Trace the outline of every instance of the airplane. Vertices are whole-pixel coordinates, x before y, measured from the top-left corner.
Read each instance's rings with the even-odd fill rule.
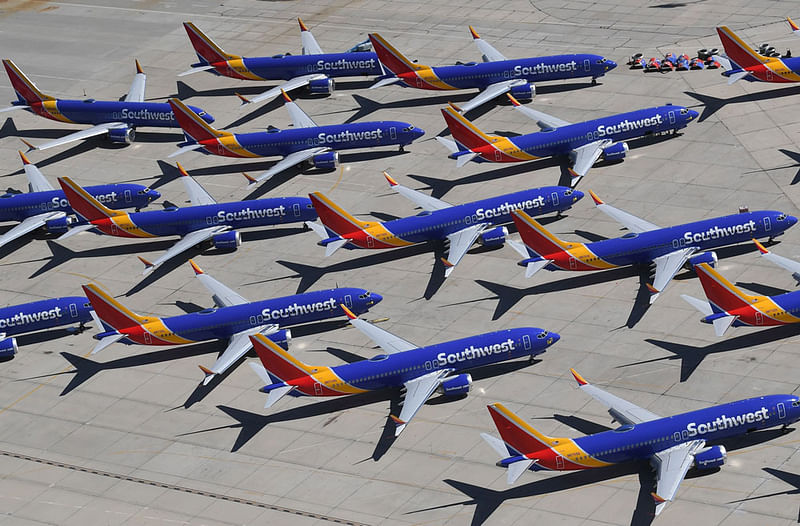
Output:
[[[748,294],[729,281],[716,270],[704,265],[697,265],[695,269],[708,301],[703,300],[687,295],[680,295],[684,300],[704,315],[701,322],[712,324],[718,337],[722,337],[730,326],[773,326],[800,323],[800,291],[793,291],[773,296],[757,295]],[[800,264],[785,257],[774,254],[760,243],[754,240],[762,256],[771,261],[790,270],[798,281]]]
[[[321,238],[320,245],[325,247],[325,257],[330,256],[341,247],[379,249],[407,246],[432,240],[447,241],[449,245],[447,258],[443,258],[446,278],[476,241],[486,246],[501,246],[508,235],[508,229],[502,224],[511,222],[511,211],[517,209],[526,210],[535,215],[565,211],[584,196],[581,192],[565,187],[556,186],[531,189],[459,205],[453,205],[399,184],[388,173],[383,172],[392,189],[413,202],[423,210],[420,214],[384,222],[361,221],[349,214],[319,191],[309,195],[322,224],[309,222],[308,226]]]
[[[48,232],[62,234],[72,226],[79,223],[63,192],[54,189],[41,172],[27,157],[23,152],[18,152],[22,160],[25,173],[28,181],[29,193],[16,193],[6,192],[0,196],[0,221],[15,221],[20,222],[0,236],[0,247],[32,231],[43,227]],[[145,207],[152,201],[160,197],[160,193],[142,185],[124,183],[89,186],[85,189],[93,198],[104,203],[109,209],[132,208],[139,209]]]
[[[527,469],[561,471],[600,468],[624,462],[648,459],[656,471],[657,489],[651,494],[656,504],[655,516],[662,512],[667,502],[674,500],[680,485],[691,466],[701,470],[717,469],[725,463],[728,452],[720,440],[779,425],[786,427],[800,419],[800,398],[792,394],[761,396],[713,406],[668,417],[662,417],[590,384],[572,368],[571,370],[579,388],[607,407],[610,415],[621,427],[574,439],[545,436],[500,403],[488,404],[489,412],[502,439],[485,433],[480,435],[502,458],[496,465],[508,468],[507,481],[512,485]]]
[[[651,305],[684,264],[715,263],[718,257],[711,249],[743,242],[755,238],[775,238],[797,222],[797,218],[778,211],[767,210],[742,213],[719,217],[663,228],[604,203],[597,195],[590,191],[596,207],[630,231],[621,237],[587,243],[562,241],[521,210],[511,213],[524,244],[510,243],[525,259],[518,264],[526,267],[526,277],[530,277],[543,268],[550,270],[594,271],[639,264],[655,264],[655,276],[652,284],[648,284]]]
[[[60,99],[47,95],[40,91],[10,59],[4,59],[3,64],[13,88],[19,98],[9,107],[0,109],[0,113],[10,111],[23,109],[51,120],[76,124],[92,124],[93,126],[35,146],[24,141],[31,149],[43,150],[99,135],[105,134],[112,143],[131,144],[135,138],[135,129],[140,126],[155,127],[179,127],[170,107],[167,103],[144,102],[146,76],[136,59],[136,74],[127,94],[123,101],[109,101]],[[213,116],[200,108],[192,106],[192,110],[206,123],[214,122]]]
[[[228,340],[228,346],[211,368],[199,366],[205,376],[202,384],[207,385],[215,376],[224,372],[251,349],[249,335],[262,334],[277,343],[287,343],[291,338],[291,331],[285,327],[333,318],[344,315],[343,305],[353,312],[364,313],[383,299],[379,294],[360,288],[337,288],[251,302],[215,279],[190,260],[191,265],[198,280],[212,295],[216,306],[194,313],[165,317],[139,315],[127,308],[95,284],[84,285],[83,289],[105,331],[93,336],[98,342],[92,351],[92,355],[119,341],[128,344],[157,345],[177,345],[223,339]]]
[[[118,237],[139,238],[151,238],[176,235],[182,238],[153,262],[139,257],[145,267],[143,274],[147,275],[172,258],[199,244],[210,240],[215,248],[223,250],[236,250],[241,244],[241,235],[238,229],[272,225],[281,225],[295,222],[312,221],[318,217],[310,200],[304,197],[285,197],[223,203],[219,203],[178,164],[180,172],[192,205],[182,208],[172,207],[160,210],[127,213],[108,208],[67,177],[57,179],[74,211],[89,222],[85,227],[72,229],[61,236],[60,240],[85,230],[95,228],[105,234]]]
[[[241,80],[285,80],[281,84],[252,98],[239,97],[245,103],[255,103],[277,97],[282,90],[288,92],[306,85],[312,94],[332,94],[336,88],[334,78],[343,77],[381,75],[382,71],[375,52],[365,52],[325,53],[319,45],[307,26],[298,17],[301,33],[302,55],[280,54],[269,57],[244,57],[227,53],[202,32],[192,22],[184,22],[184,27],[200,61],[190,69],[178,75],[180,77],[203,71]]]
[[[637,110],[573,124],[521,105],[510,93],[509,98],[516,109],[537,122],[541,131],[514,137],[486,134],[459,113],[459,107],[451,103],[441,110],[453,139],[437,136],[436,140],[451,152],[449,157],[457,160],[457,168],[470,161],[503,163],[528,161],[551,156],[568,156],[570,160],[571,186],[575,186],[578,182],[600,158],[611,161],[624,159],[629,148],[625,140],[670,131],[674,133],[685,127],[699,115],[696,111],[680,106],[668,105]]]
[[[761,54],[748,45],[735,33],[726,26],[716,27],[716,29],[725,51],[725,56],[713,56],[723,67],[722,75],[728,77],[728,85],[743,79],[752,82],[786,83],[800,82],[800,57],[768,57]],[[788,19],[794,33],[797,34],[795,25],[792,20]]]
[[[481,90],[477,96],[460,106],[463,111],[467,112],[505,93],[509,93],[518,99],[531,100],[535,97],[535,82],[588,77],[592,77],[592,84],[596,84],[596,79],[616,67],[617,63],[595,54],[571,54],[515,59],[509,59],[480,37],[473,27],[469,26],[472,37],[482,55],[483,63],[470,62],[446,66],[429,66],[420,64],[407,58],[377,33],[368,35],[382,67],[389,72],[369,89],[396,83],[409,87],[428,90],[454,90],[474,88]]]
[[[317,168],[333,170],[340,164],[338,150],[393,145],[398,145],[401,149],[423,135],[425,131],[408,123],[397,121],[378,121],[319,126],[282,90],[285,105],[292,119],[294,128],[282,130],[272,127],[266,131],[236,134],[214,129],[192,110],[177,99],[168,100],[187,139],[171,157],[193,150],[203,149],[205,153],[230,157],[249,158],[279,155],[284,157],[268,170],[257,177],[246,176],[251,184],[262,182],[287,169],[302,162],[309,161]]]
[[[332,367],[307,365],[261,334],[251,335],[251,340],[261,363],[249,362],[251,367],[265,384],[259,391],[268,394],[264,408],[269,408],[287,394],[294,396],[339,396],[389,388],[405,388],[405,397],[399,416],[389,415],[395,424],[395,436],[399,436],[418,411],[437,389],[446,396],[465,396],[471,388],[472,378],[469,373],[453,374],[461,371],[523,357],[533,357],[544,352],[561,338],[558,334],[537,328],[521,328],[502,330],[423,347],[419,347],[358,317],[343,304],[343,309],[351,324],[378,345],[385,352],[369,359]]]
[[[18,351],[18,344],[16,338],[10,336],[63,326],[78,323],[79,327],[74,331],[83,331],[85,323],[92,320],[91,307],[86,297],[71,296],[65,297],[41,300],[28,303],[0,308],[0,359],[11,359]]]

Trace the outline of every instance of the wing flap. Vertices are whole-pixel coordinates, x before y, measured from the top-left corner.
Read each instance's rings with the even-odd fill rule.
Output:
[[[690,247],[681,249],[659,257],[653,260],[656,266],[655,271],[655,275],[651,290],[650,303],[653,303],[679,270],[686,262],[691,255],[696,251],[696,247]]]
[[[51,212],[37,215],[26,218],[21,222],[0,236],[0,247],[1,247],[22,236],[32,231],[45,225],[48,220],[60,218],[67,215],[63,212]]]
[[[657,503],[655,514],[658,515],[663,509],[667,502],[673,500],[680,485],[694,460],[694,456],[706,443],[702,440],[696,440],[681,444],[655,454],[651,459],[657,471]]]
[[[490,223],[479,223],[448,235],[447,238],[450,243],[447,259],[445,261],[446,268],[445,273],[445,277],[449,276],[452,271],[475,242],[478,237]]]
[[[318,80],[328,78],[323,74],[311,74],[309,75],[305,75],[291,79],[267,91],[246,100],[249,103],[258,103],[268,99],[272,99],[280,95],[282,90],[287,92],[308,85],[313,80]]]
[[[312,158],[316,155],[327,151],[329,149],[322,147],[318,147],[294,152],[279,161],[268,170],[252,180],[251,184],[259,183],[270,179],[274,176],[283,171],[302,162]]]
[[[144,275],[149,274],[166,261],[182,253],[197,244],[212,238],[215,235],[227,231],[231,227],[225,226],[215,226],[191,232],[182,238],[171,247],[153,262],[148,264],[143,272]]]
[[[503,81],[489,85],[475,97],[464,103],[459,105],[461,113],[465,113],[509,91],[512,86],[525,84],[526,82],[520,79],[514,79],[516,80]]]
[[[432,372],[405,382],[406,396],[399,417],[393,417],[396,424],[395,432],[395,436],[399,436],[409,422],[415,415],[422,406],[439,386],[443,378],[452,372],[452,369],[444,369]]]
[[[128,126],[124,123],[120,122],[114,122],[110,123],[104,123],[93,126],[89,128],[72,133],[60,138],[34,146],[36,150],[44,150],[84,139],[90,138],[105,133],[114,128],[124,127]]]

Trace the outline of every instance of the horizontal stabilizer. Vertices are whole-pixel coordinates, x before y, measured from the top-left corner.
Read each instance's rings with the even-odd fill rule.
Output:
[[[347,244],[349,240],[345,239],[341,239],[328,243],[325,247],[325,257],[328,257],[334,254],[338,249]]]
[[[269,391],[267,399],[265,403],[264,408],[269,408],[294,389],[294,386],[288,385],[286,386],[280,387]]]
[[[497,453],[499,457],[503,458],[507,457],[511,453],[506,445],[504,441],[494,436],[487,433],[481,433],[480,435],[483,440]]]
[[[64,240],[77,234],[91,230],[96,226],[92,224],[82,224],[84,225],[79,225],[72,227],[66,232],[57,238],[58,241]]]
[[[175,157],[184,153],[202,148],[204,146],[198,143],[196,144],[191,144],[180,148],[166,157],[170,158]]]
[[[436,136],[435,140],[441,144],[446,148],[453,154],[457,153],[461,151],[457,144],[453,140],[443,137]]]
[[[181,77],[196,73],[216,69],[211,65],[206,65],[204,66],[194,67],[177,75],[179,77]]]
[[[715,332],[718,337],[722,337],[731,325],[737,318],[736,316],[723,316],[713,320],[713,324]]]
[[[397,83],[401,80],[399,77],[390,77],[384,78],[379,80],[367,89],[373,89]]]
[[[457,159],[456,167],[458,168],[462,167],[479,155],[475,152],[470,152],[463,155],[460,155]]]
[[[525,276],[527,279],[531,277],[540,270],[554,261],[545,259],[543,260],[534,261],[528,263],[526,267],[526,272]]]
[[[306,221],[304,224],[315,233],[322,239],[329,239],[330,235],[325,227],[319,223],[310,221]]]
[[[724,71],[730,71],[733,69],[737,69],[739,65],[735,65],[728,57],[718,55],[714,55],[710,58],[720,64]]]
[[[101,351],[112,344],[126,337],[125,334],[118,333],[103,337],[94,348],[91,353],[93,355]]]
[[[748,76],[751,73],[748,71],[742,71],[729,75],[727,83],[729,85],[731,85],[736,82]]]
[[[252,361],[248,361],[248,364],[251,368],[258,376],[264,385],[270,385],[273,381],[262,364],[259,362]]]
[[[507,242],[519,255],[526,259],[530,257],[531,255],[528,250],[524,243],[509,239],[508,238]]]
[[[701,313],[705,316],[709,316],[713,314],[713,310],[709,302],[687,295],[683,294],[681,296],[682,299]]]
[[[31,107],[27,105],[15,105],[13,106],[12,106],[0,109],[0,113],[23,109],[28,109]]]
[[[534,459],[529,459],[525,460],[521,460],[513,463],[508,466],[507,477],[507,481],[508,485],[514,484],[521,475],[526,472],[535,461]]]

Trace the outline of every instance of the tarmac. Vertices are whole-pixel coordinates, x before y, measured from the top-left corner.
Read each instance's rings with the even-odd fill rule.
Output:
[[[237,253],[193,252],[143,279],[137,254],[152,259],[175,240],[126,240],[85,233],[61,242],[41,232],[0,251],[0,287],[3,306],[80,292],[80,284],[96,281],[136,312],[167,316],[212,305],[212,300],[193,275],[187,257],[250,300],[339,285],[365,287],[385,297],[365,318],[421,346],[503,328],[531,326],[557,331],[562,339],[535,363],[513,362],[477,371],[467,398],[431,400],[396,441],[387,417],[398,396],[393,391],[334,399],[286,399],[266,411],[259,380],[244,363],[203,389],[198,365],[212,365],[224,342],[174,347],[113,346],[92,357],[94,326],[77,336],[60,329],[20,337],[20,354],[0,366],[0,524],[256,524],[705,524],[794,524],[798,520],[799,432],[763,432],[728,442],[729,460],[719,471],[687,477],[673,502],[653,520],[654,476],[646,462],[583,472],[528,472],[512,487],[479,433],[495,431],[485,405],[500,401],[547,435],[576,436],[615,426],[603,407],[578,390],[568,368],[574,367],[590,381],[662,416],[752,396],[798,392],[797,327],[734,329],[721,339],[679,295],[703,296],[695,274],[684,270],[649,309],[638,270],[622,269],[594,273],[542,272],[527,281],[511,247],[470,252],[446,281],[429,246],[372,252],[341,250],[327,260],[313,233],[291,227],[248,230]],[[46,92],[61,97],[115,99],[127,93],[137,57],[148,75],[147,100],[178,96],[213,113],[217,125],[244,132],[291,123],[280,102],[242,108],[234,94],[255,95],[275,84],[239,81],[203,73],[176,79],[196,58],[180,23],[190,19],[227,51],[251,57],[301,51],[296,16],[301,16],[325,51],[344,51],[376,31],[423,65],[479,60],[467,24],[509,57],[594,51],[620,63],[594,87],[583,80],[540,83],[534,107],[571,122],[667,103],[695,107],[702,117],[673,138],[634,142],[625,162],[596,166],[577,188],[594,191],[608,203],[663,226],[737,212],[739,205],[800,215],[800,122],[797,104],[800,86],[739,82],[729,87],[718,70],[654,73],[631,70],[624,63],[636,51],[647,57],[721,46],[713,27],[726,23],[750,43],[800,50],[783,17],[798,15],[795,2],[649,2],[622,0],[595,2],[398,2],[378,1],[254,2],[80,1],[74,2],[5,2],[0,10],[0,48]],[[439,110],[448,101],[467,101],[475,92],[441,93],[389,87],[367,91],[372,79],[342,79],[330,98],[299,94],[298,104],[321,125],[368,119],[404,119],[428,131],[423,140],[405,149],[344,152],[340,168],[332,172],[292,170],[259,187],[249,187],[240,172],[259,174],[276,160],[233,160],[190,152],[177,159],[219,201],[323,192],[361,218],[413,215],[414,205],[390,191],[381,173],[385,169],[400,182],[455,204],[557,182],[564,169],[550,160],[508,165],[474,164],[459,169],[433,137],[445,130]],[[170,154],[183,137],[178,130],[142,129],[133,145],[120,147],[99,138],[29,155],[49,179],[67,175],[84,185],[124,181],[146,183],[180,206],[187,199]],[[339,322],[295,329],[290,351],[307,363],[335,365],[354,354],[366,358],[379,352],[364,336]],[[2,115],[0,154],[4,186],[26,191],[17,136],[36,143],[79,129],[20,112]],[[796,289],[792,276],[758,257],[754,245],[717,250],[721,273],[758,293]],[[549,226],[559,237],[576,240],[624,233],[586,198]],[[531,133],[537,126],[503,102],[487,104],[468,115],[485,131]],[[771,249],[782,255],[800,259],[800,227],[788,231]],[[15,99],[6,79],[0,80],[0,101]]]

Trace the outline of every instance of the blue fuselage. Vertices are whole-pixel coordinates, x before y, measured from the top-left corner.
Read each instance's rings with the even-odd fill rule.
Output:
[[[25,333],[66,325],[84,323],[91,320],[91,305],[86,297],[74,296],[42,300],[24,304],[0,308],[0,332],[10,336]]]
[[[77,124],[99,124],[117,122],[124,123],[129,129],[141,126],[152,127],[180,127],[168,103],[111,101],[100,101],[92,99],[82,100],[59,99],[61,100],[32,103],[30,111],[48,119]],[[214,118],[208,113],[198,107],[188,106],[207,123],[214,123]],[[29,104],[20,100],[20,104]]]
[[[245,71],[234,70],[230,63],[222,62],[213,64],[217,68],[211,71],[231,77],[250,79],[254,76],[264,80],[288,80],[298,77],[317,73],[332,77],[369,76],[378,75],[382,73],[376,54],[372,52],[355,52],[351,53],[329,53],[313,55],[278,55],[270,57],[241,58]],[[239,67],[237,59],[235,66]]]

